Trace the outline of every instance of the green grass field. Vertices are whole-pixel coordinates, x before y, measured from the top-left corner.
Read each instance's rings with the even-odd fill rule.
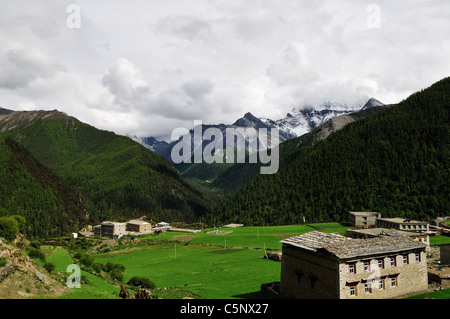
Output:
[[[81,274],[89,282],[81,284],[81,288],[74,288],[60,298],[62,299],[113,299],[118,297],[119,288],[116,286],[109,283],[102,278],[96,276],[82,270]],[[68,253],[66,249],[55,249],[51,255],[47,259],[47,261],[53,263],[56,271],[70,275],[66,272],[68,266],[74,263]]]
[[[443,290],[437,291],[423,294],[414,296],[413,296],[406,299],[423,299],[427,298],[438,299],[450,299],[450,289],[445,289]]]
[[[450,237],[446,236],[433,236],[431,237],[430,238],[430,245],[437,245],[450,244]]]
[[[160,298],[180,298],[187,296],[203,299],[261,298],[257,295],[262,284],[280,280],[281,263],[264,259],[264,248],[268,251],[281,251],[281,243],[282,239],[316,230],[341,233],[345,231],[345,226],[338,224],[316,224],[305,226],[300,225],[269,227],[219,228],[220,234],[210,233],[213,229],[204,230],[204,232],[193,234],[187,233],[169,232],[132,239],[122,238],[117,247],[108,252],[91,254],[95,261],[104,264],[108,262],[125,265],[124,283],[134,276],[149,278],[158,288],[152,292]],[[97,299],[118,298],[119,288],[117,284],[84,271],[82,271],[83,276],[88,280],[89,284],[82,284],[82,289],[73,289],[61,297],[71,299]],[[46,260],[55,264],[57,271],[66,273],[67,266],[73,262],[67,250],[58,248],[53,250]],[[435,237],[432,241],[441,243],[447,241],[448,237]],[[446,298],[446,293],[442,292],[436,298]]]
[[[229,228],[219,228],[220,234],[210,233],[214,229],[208,229],[201,233],[193,234],[170,232],[163,233],[157,236],[147,236],[143,239],[150,239],[160,243],[152,246],[132,247],[108,253],[94,254],[96,261],[103,263],[109,262],[122,264],[126,267],[125,274],[125,282],[134,276],[142,276],[154,281],[157,287],[174,287],[191,292],[200,298],[212,299],[233,298],[241,298],[254,296],[260,289],[261,284],[280,280],[281,263],[263,259],[264,253],[264,248],[269,251],[281,251],[280,241],[285,238],[306,233],[315,230],[307,226],[295,225],[293,226]]]
[[[157,287],[176,288],[189,291],[200,298],[212,299],[233,298],[240,298],[258,292],[262,283],[278,281],[280,277],[281,263],[263,259],[263,252],[259,250],[207,248],[197,245],[182,246],[174,244],[168,244],[140,249],[132,252],[120,251],[104,254],[94,255],[95,260],[102,263],[110,262],[123,264],[126,268],[124,282],[128,281],[132,276],[140,276],[148,278],[154,282]]]
[[[232,233],[222,235],[203,233],[196,234],[197,236],[189,241],[190,243],[212,245],[225,247],[235,247],[264,249],[265,248],[271,250],[281,250],[281,245],[280,241],[285,238],[302,234],[315,230],[312,228],[307,226],[297,225],[292,226],[262,227],[227,228],[220,228],[219,231]],[[178,236],[183,235],[179,233]]]

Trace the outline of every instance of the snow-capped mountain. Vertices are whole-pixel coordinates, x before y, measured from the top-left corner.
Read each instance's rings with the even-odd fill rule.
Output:
[[[298,137],[310,132],[314,129],[320,126],[329,120],[335,117],[350,114],[362,110],[377,106],[380,106],[384,104],[373,98],[363,105],[355,104],[357,105],[350,105],[338,103],[326,102],[315,107],[295,108],[284,118],[276,121],[276,124],[278,128],[288,134]]]
[[[330,120],[341,115],[346,115],[374,107],[384,105],[379,101],[373,98],[363,104],[357,104],[353,105],[331,102],[325,102],[319,105],[300,108],[295,108],[283,118],[278,120],[274,120],[267,118],[259,118],[250,113],[248,113],[231,125],[220,124],[216,125],[202,125],[202,133],[209,128],[218,128],[224,135],[227,128],[252,128],[259,129],[264,128],[269,130],[275,128],[279,128],[279,139],[280,143],[293,138],[299,137],[310,132]],[[170,160],[172,148],[178,143],[178,141],[170,143],[159,141],[152,137],[145,138],[134,136],[129,137],[160,155]],[[193,130],[191,130],[192,152],[196,149],[201,145],[194,145]],[[254,151],[245,146],[247,151]],[[207,143],[200,146],[204,148]],[[263,145],[259,147],[267,148]]]
[[[135,135],[134,136],[128,135],[129,138],[151,150],[154,152],[159,153],[165,149],[169,146],[169,143],[168,143],[164,141],[159,141],[152,137],[139,137]]]

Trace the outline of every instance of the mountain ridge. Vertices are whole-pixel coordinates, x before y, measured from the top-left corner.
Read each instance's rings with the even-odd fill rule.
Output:
[[[303,223],[304,218],[308,223],[316,222],[345,221],[348,211],[377,211],[388,217],[398,216],[410,219],[431,220],[435,217],[445,215],[450,204],[448,195],[450,191],[449,177],[450,135],[450,78],[446,78],[398,103],[352,123],[324,139],[305,148],[292,147],[287,165],[280,164],[280,171],[274,175],[262,175],[252,180],[216,209],[208,218],[225,223],[240,223],[248,225],[277,225]],[[300,145],[309,134],[280,145]],[[362,112],[371,112],[371,108]]]
[[[35,158],[46,165],[65,182],[82,193],[86,200],[86,208],[93,223],[108,219],[136,218],[146,215],[156,219],[197,221],[196,216],[204,213],[208,210],[208,206],[201,193],[184,180],[168,161],[127,137],[117,135],[113,132],[103,131],[58,111],[15,111],[11,112],[3,111],[0,120],[0,131],[24,146]]]
[[[250,112],[245,113],[245,115],[237,120],[232,125],[222,124],[203,124],[202,132],[209,128],[218,128],[224,133],[227,128],[237,128],[274,129],[278,129],[280,136],[280,143],[300,136],[307,133],[320,126],[332,118],[339,116],[353,113],[373,107],[384,105],[373,97],[364,104],[350,105],[328,101],[314,107],[310,106],[303,108],[295,108],[283,118],[278,120],[257,117]],[[153,137],[141,137],[133,136],[134,140],[149,149],[171,161],[171,150],[180,140],[169,143],[163,141],[159,141]],[[192,130],[188,133],[192,135],[194,130]],[[245,151],[252,151],[248,147]],[[192,150],[192,154],[196,147],[195,145]]]

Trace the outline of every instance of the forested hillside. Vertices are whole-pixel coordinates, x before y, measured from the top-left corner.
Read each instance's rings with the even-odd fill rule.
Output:
[[[449,172],[450,144],[450,78],[446,78],[427,89],[414,94],[399,104],[348,125],[306,150],[299,146],[298,151],[290,154],[291,161],[288,165],[284,165],[277,174],[261,176],[253,180],[217,209],[210,217],[225,222],[237,222],[249,225],[268,225],[301,223],[304,217],[307,222],[332,221],[342,221],[346,219],[348,211],[357,210],[379,211],[385,216],[401,216],[409,218],[426,219],[440,215],[447,215],[450,202]]]
[[[26,150],[14,141],[0,134],[0,217],[19,215],[25,217],[26,221],[25,233],[30,237],[48,237],[65,235],[72,231],[76,231],[86,224],[86,216],[79,192],[69,187],[45,166],[31,157]]]
[[[309,133],[305,134],[298,138],[289,140],[281,144],[279,148],[279,161],[280,167],[288,166],[297,158],[303,154],[309,152],[313,146],[320,141],[326,139],[330,134],[339,130],[351,123],[365,118],[380,111],[390,107],[389,105],[384,106],[374,106],[365,110],[346,115],[342,115],[331,119]],[[219,189],[223,192],[230,195],[242,188],[246,184],[260,175],[260,164],[251,164],[246,159],[246,163],[233,165],[222,172],[219,176],[214,176],[211,188],[215,189]]]
[[[124,219],[145,216],[155,219],[180,220],[195,221],[198,215],[203,214],[207,211],[206,203],[200,193],[182,179],[169,162],[128,138],[94,128],[62,113],[54,111],[35,115],[31,112],[15,112],[0,121],[0,127],[6,134],[20,143],[37,159],[49,167],[68,184],[81,192],[86,202],[86,206],[91,222],[98,222],[107,219]]]

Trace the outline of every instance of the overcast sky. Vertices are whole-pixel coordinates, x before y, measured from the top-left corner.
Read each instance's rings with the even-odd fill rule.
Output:
[[[450,76],[450,0],[397,0],[393,1],[329,0],[93,0],[0,0],[0,106],[14,110],[57,109],[99,128],[122,134],[145,136],[167,136],[177,127],[191,128],[195,119],[207,123],[232,123],[248,111],[256,116],[280,119],[293,108],[316,104],[326,100],[356,104],[373,96],[385,103],[395,103],[445,77]]]

